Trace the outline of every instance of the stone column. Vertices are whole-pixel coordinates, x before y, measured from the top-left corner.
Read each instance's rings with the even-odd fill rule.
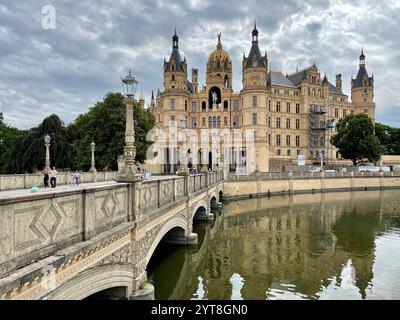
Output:
[[[134,101],[129,99],[125,99],[126,109],[126,124],[125,139],[124,156],[125,164],[120,175],[117,178],[117,182],[132,182],[137,181],[141,178],[137,175],[137,171],[135,163],[135,158],[136,152],[134,144],[135,140],[134,133],[134,126],[133,105]]]
[[[49,173],[50,171],[50,150],[49,152],[50,143],[45,143],[46,150],[45,163],[45,168]]]
[[[90,172],[96,172],[97,170],[95,168],[95,154],[94,156],[95,148],[95,144],[93,141],[91,144],[91,165]]]

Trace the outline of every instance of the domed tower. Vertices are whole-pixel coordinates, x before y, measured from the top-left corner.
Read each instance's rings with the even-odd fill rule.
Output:
[[[223,49],[221,41],[221,32],[218,35],[218,41],[216,49],[210,55],[207,63],[206,80],[206,87],[209,92],[209,104],[211,108],[215,104],[221,104],[221,92],[225,91],[232,92],[232,61],[228,53]]]
[[[143,92],[143,90],[141,90],[141,95],[139,99],[139,105],[143,108],[144,108],[145,102],[145,98]]]
[[[164,60],[164,89],[167,90],[175,89],[179,90],[187,90],[187,67],[186,58],[182,59],[179,50],[179,44],[178,46],[179,37],[177,36],[176,29],[172,39],[172,50],[170,58],[168,62]]]
[[[258,31],[255,22],[254,27],[252,34],[252,46],[250,50],[249,54],[247,58],[243,54],[242,71],[242,79],[243,89],[256,86],[266,86],[267,80],[268,63],[267,52],[263,57],[260,51],[258,43]]]
[[[359,69],[357,74],[356,79],[351,78],[351,93],[352,103],[355,107],[357,113],[367,113],[369,117],[373,120],[375,119],[375,114],[374,91],[374,80],[373,76],[369,78],[365,65],[365,56],[362,49],[361,54],[359,58]]]

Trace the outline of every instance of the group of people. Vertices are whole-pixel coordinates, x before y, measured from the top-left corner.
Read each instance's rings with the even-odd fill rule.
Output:
[[[44,176],[44,184],[45,188],[49,188],[49,177],[50,179],[51,188],[55,188],[56,187],[57,179],[57,171],[55,167],[49,172],[47,168],[45,168],[43,172]]]
[[[44,176],[44,186],[45,188],[49,188],[49,179],[50,181],[51,188],[56,188],[57,182],[57,171],[55,167],[53,167],[49,172],[49,170],[45,168],[43,172]],[[81,175],[77,169],[75,173],[71,173],[70,180],[70,185],[73,186],[78,186],[81,182]]]
[[[149,180],[151,177],[151,172],[148,170],[139,168],[139,172],[141,180]]]

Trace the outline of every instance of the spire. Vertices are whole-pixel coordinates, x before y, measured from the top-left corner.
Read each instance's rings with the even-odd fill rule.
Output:
[[[221,36],[221,32],[218,34],[217,35],[218,38],[217,49],[222,49]]]
[[[363,47],[361,50],[361,54],[359,58],[360,64],[359,62],[360,66],[362,65],[365,65],[365,56],[363,51]]]
[[[152,90],[151,100],[154,100],[154,91]]]
[[[323,79],[322,84],[328,84],[328,80],[326,74],[324,74],[324,78]]]
[[[177,35],[176,30],[176,26],[175,29],[174,34],[172,38],[173,42],[173,49],[179,49],[178,43],[179,37]]]
[[[254,28],[252,32],[252,41],[254,42],[258,42],[258,31],[256,27],[256,20],[254,23]]]

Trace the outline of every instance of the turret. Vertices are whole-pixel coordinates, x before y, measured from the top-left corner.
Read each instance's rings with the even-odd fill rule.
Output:
[[[186,90],[187,82],[187,65],[186,58],[183,59],[183,62],[179,50],[179,38],[175,29],[175,32],[172,38],[172,50],[170,58],[168,62],[164,59],[164,86],[165,90],[172,90],[170,89]]]
[[[351,78],[351,92],[352,102],[356,109],[356,113],[366,113],[374,120],[375,111],[374,94],[374,81],[373,76],[369,77],[365,66],[366,64],[366,57],[362,48],[359,58],[359,69],[357,75],[355,79]]]
[[[192,69],[192,87],[193,93],[198,93],[198,69]]]
[[[341,92],[342,90],[342,74],[340,73],[336,75],[336,88],[340,90]]]

